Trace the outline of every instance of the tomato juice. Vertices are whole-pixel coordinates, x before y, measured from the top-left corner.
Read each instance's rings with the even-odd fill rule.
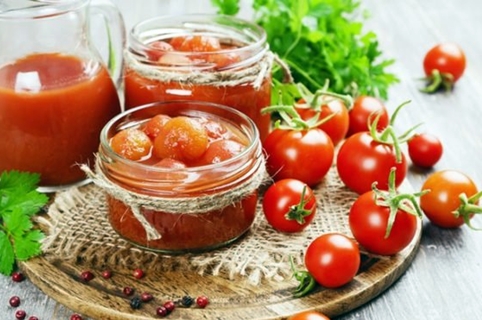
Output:
[[[41,186],[58,186],[72,184],[85,179],[85,173],[79,168],[78,164],[94,162],[94,153],[98,149],[100,130],[109,120],[121,111],[118,94],[109,74],[103,66],[96,62],[87,63],[76,57],[57,53],[40,53],[27,56],[0,68],[0,160],[0,171],[13,170],[41,173]]]

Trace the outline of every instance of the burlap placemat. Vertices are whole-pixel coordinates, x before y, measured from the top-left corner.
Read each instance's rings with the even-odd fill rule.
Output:
[[[332,167],[323,182],[314,190],[317,198],[317,213],[315,219],[303,232],[295,234],[284,234],[276,231],[269,226],[265,219],[259,201],[257,216],[251,229],[243,238],[227,247],[203,254],[189,254],[178,256],[163,255],[136,247],[123,239],[112,229],[107,219],[107,211],[104,193],[100,188],[93,184],[78,188],[74,188],[58,193],[48,209],[47,216],[39,219],[38,223],[42,224],[47,235],[43,243],[43,250],[47,258],[84,263],[95,268],[109,268],[113,269],[121,267],[130,269],[140,266],[146,270],[175,271],[190,271],[233,279],[239,277],[246,278],[250,283],[257,284],[263,279],[267,278],[281,281],[292,276],[289,260],[291,255],[297,263],[302,263],[303,253],[311,241],[323,233],[332,232],[340,232],[350,235],[347,218],[350,206],[357,195],[346,188],[339,179],[335,167]]]

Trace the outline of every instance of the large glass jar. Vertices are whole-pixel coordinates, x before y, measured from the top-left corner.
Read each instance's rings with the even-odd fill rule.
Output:
[[[131,109],[112,119],[102,131],[95,173],[90,171],[90,176],[97,185],[104,189],[106,194],[109,220],[113,228],[120,236],[134,244],[148,249],[171,254],[205,251],[229,244],[247,232],[254,221],[258,199],[258,188],[266,175],[264,158],[257,128],[251,119],[235,109],[210,103],[190,101],[178,102],[171,101],[155,103]],[[246,146],[241,152],[230,159],[207,165],[178,168],[168,168],[143,162],[129,160],[116,153],[111,145],[111,138],[122,130],[141,127],[150,119],[159,114],[171,117],[181,116],[202,118],[221,124],[237,135],[239,139],[246,142]]]
[[[273,58],[266,42],[266,35],[263,29],[252,23],[232,17],[209,15],[186,15],[178,16],[158,17],[141,22],[133,27],[129,35],[129,43],[125,55],[125,105],[126,109],[152,102],[184,99],[213,102],[232,107],[249,116],[259,128],[261,142],[267,135],[270,128],[270,115],[261,115],[260,110],[270,104],[271,88],[271,79],[270,75]]]

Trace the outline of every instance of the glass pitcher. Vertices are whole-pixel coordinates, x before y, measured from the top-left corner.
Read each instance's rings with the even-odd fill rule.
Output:
[[[86,177],[79,164],[94,164],[94,155],[98,148],[101,129],[113,117],[122,111],[116,86],[120,83],[122,64],[122,50],[125,40],[124,22],[118,10],[111,2],[103,0],[17,0],[0,0],[0,172],[12,170],[40,173],[40,190],[46,192],[56,191],[86,182]],[[103,39],[105,59],[94,43],[96,39]],[[89,24],[102,18],[102,28],[91,29]]]

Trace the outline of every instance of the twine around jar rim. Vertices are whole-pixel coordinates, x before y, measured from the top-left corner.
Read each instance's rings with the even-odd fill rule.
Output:
[[[130,207],[135,217],[141,224],[146,232],[147,241],[160,239],[162,236],[147,220],[141,212],[141,208],[148,209],[176,214],[200,214],[221,209],[233,203],[239,202],[261,186],[268,176],[265,164],[265,160],[262,155],[259,161],[258,167],[248,179],[230,189],[212,194],[193,197],[178,197],[174,198],[162,197],[156,197],[138,193],[125,189],[111,181],[104,173],[100,167],[100,159],[97,157],[95,164],[95,173],[87,164],[82,164],[81,168],[94,183],[114,198],[122,202]]]
[[[131,69],[142,77],[167,83],[172,82],[176,82],[188,84],[209,85],[221,87],[226,86],[235,86],[243,84],[250,83],[256,90],[260,89],[265,78],[270,74],[275,56],[271,51],[267,50],[263,55],[258,62],[253,63],[248,67],[237,69],[233,73],[233,69],[218,71],[203,72],[194,68],[185,72],[167,71],[154,66],[145,64],[139,61],[134,53],[126,49],[124,53],[124,57],[126,66]]]

